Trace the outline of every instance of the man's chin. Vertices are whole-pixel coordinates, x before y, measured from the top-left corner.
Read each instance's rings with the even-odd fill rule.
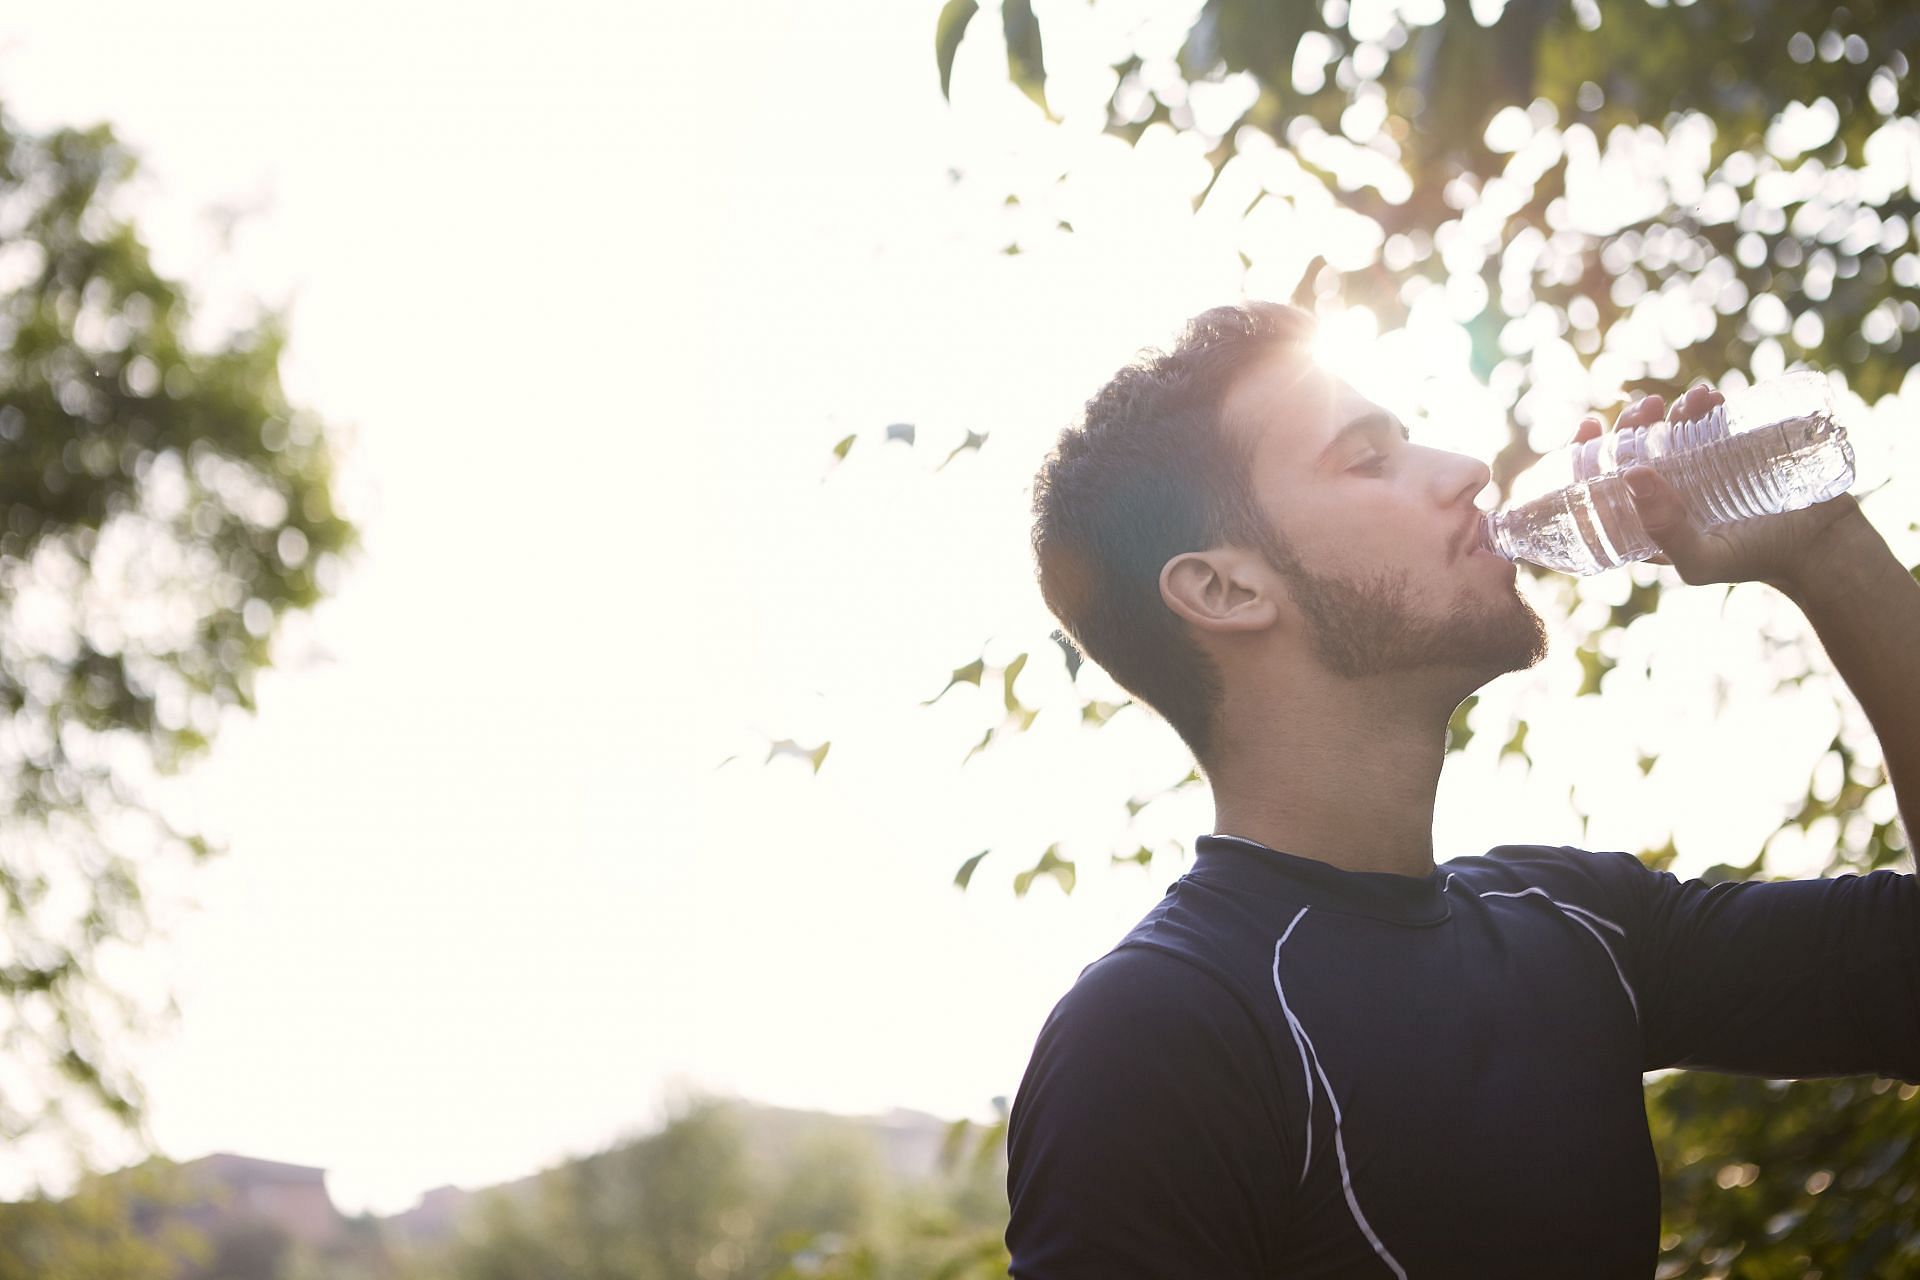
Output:
[[[1435,656],[1471,670],[1486,679],[1531,668],[1544,660],[1547,648],[1546,630],[1540,616],[1515,592],[1490,609],[1483,601],[1462,601],[1440,634],[1445,638],[1435,645]]]
[[[1499,634],[1497,638],[1489,636],[1489,657],[1497,660],[1498,674],[1525,670],[1539,664],[1546,656],[1548,644],[1546,629],[1543,621],[1527,602],[1515,593],[1506,600],[1511,610],[1499,618]]]

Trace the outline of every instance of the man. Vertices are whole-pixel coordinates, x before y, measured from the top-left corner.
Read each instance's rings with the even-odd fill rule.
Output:
[[[1544,655],[1544,628],[1514,589],[1515,567],[1478,546],[1475,496],[1490,478],[1482,463],[1410,442],[1398,421],[1310,363],[1304,313],[1257,302],[1198,316],[1175,349],[1120,372],[1036,477],[1034,543],[1043,595],[1079,647],[1180,732],[1212,784],[1217,818],[1185,875],[1115,950],[1086,969],[1043,1028],[1010,1117],[1010,1245],[1015,1280],[1396,1276],[1650,1276],[1656,1259],[1660,1189],[1643,1106],[1642,1072],[1676,1066],[1787,1077],[1872,1073],[1920,1082],[1920,895],[1910,874],[1711,886],[1649,871],[1632,855],[1515,845],[1435,866],[1430,831],[1450,712],[1479,685]],[[1920,589],[1849,498],[1700,534],[1663,478],[1642,468],[1627,477],[1647,528],[1685,582],[1767,581],[1798,603],[1874,724],[1909,832],[1920,778],[1920,701],[1909,658],[1920,627]],[[1656,422],[1666,406],[1651,396],[1621,414],[1619,428]],[[1674,409],[1693,417],[1719,398],[1696,387]]]

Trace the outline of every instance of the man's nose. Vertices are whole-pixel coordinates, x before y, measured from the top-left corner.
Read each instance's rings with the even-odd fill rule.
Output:
[[[1436,499],[1443,505],[1472,505],[1475,497],[1492,482],[1492,477],[1489,465],[1474,457],[1445,450],[1434,450],[1433,487]]]

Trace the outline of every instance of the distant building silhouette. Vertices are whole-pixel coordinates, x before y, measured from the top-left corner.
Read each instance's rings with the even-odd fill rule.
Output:
[[[312,1246],[325,1246],[339,1237],[343,1220],[325,1188],[326,1170],[227,1153],[217,1153],[179,1165],[180,1174],[203,1193],[204,1202],[176,1211],[178,1219],[210,1233],[243,1218],[258,1218],[280,1228],[291,1238]]]
[[[446,1185],[423,1192],[416,1206],[385,1219],[388,1230],[397,1238],[411,1244],[432,1244],[446,1241],[455,1234],[460,1218],[470,1207],[474,1198],[473,1193],[453,1185]]]

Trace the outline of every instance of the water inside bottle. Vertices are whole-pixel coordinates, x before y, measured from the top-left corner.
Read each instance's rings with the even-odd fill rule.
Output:
[[[1499,517],[1499,530],[1492,543],[1493,550],[1512,559],[1520,558],[1569,573],[1586,574],[1633,560],[1644,560],[1659,551],[1642,526],[1622,476],[1614,474],[1583,481],[1515,507]]]
[[[1825,410],[1791,417],[1653,459],[1651,465],[1680,491],[1697,529],[1801,508],[1843,493],[1853,481],[1854,462],[1845,432]],[[1658,554],[1659,549],[1642,525],[1621,474],[1613,473],[1583,480],[1488,518],[1483,525],[1484,544],[1509,559],[1523,559],[1566,572],[1588,574]]]

